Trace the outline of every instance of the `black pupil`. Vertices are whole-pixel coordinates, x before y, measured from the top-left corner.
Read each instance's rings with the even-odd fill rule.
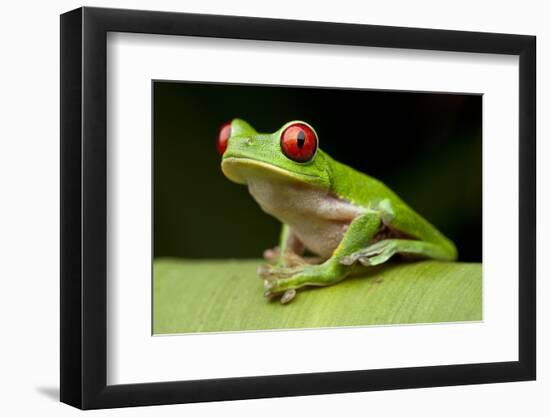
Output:
[[[305,135],[304,131],[300,130],[298,133],[297,138],[297,145],[299,149],[303,148],[305,141]]]

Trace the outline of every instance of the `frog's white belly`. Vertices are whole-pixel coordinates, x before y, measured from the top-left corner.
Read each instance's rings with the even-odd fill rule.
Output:
[[[312,221],[306,226],[299,225],[295,226],[289,222],[285,223],[290,224],[292,231],[304,245],[308,249],[315,254],[319,255],[322,259],[328,259],[339,244],[342,239],[349,224],[341,222],[339,223],[321,220],[315,220],[317,221]]]
[[[342,239],[351,221],[357,216],[365,211],[362,207],[356,206],[346,201],[336,198],[324,190],[296,183],[269,181],[258,179],[248,181],[249,192],[258,203],[263,210],[289,226],[293,232],[304,245],[310,251],[324,258],[329,258]]]

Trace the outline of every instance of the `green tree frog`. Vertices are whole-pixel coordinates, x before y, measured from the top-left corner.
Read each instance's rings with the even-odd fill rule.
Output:
[[[297,290],[306,286],[325,286],[334,284],[346,278],[355,266],[372,266],[384,263],[396,254],[447,261],[453,261],[458,257],[455,245],[431,224],[411,208],[382,182],[333,159],[319,148],[319,138],[313,127],[304,121],[290,121],[272,134],[258,133],[250,124],[240,119],[234,119],[221,127],[217,140],[217,149],[222,156],[221,167],[223,174],[233,182],[246,185],[251,195],[265,212],[279,220],[282,226],[278,247],[265,251],[264,256],[269,262],[259,268],[258,273],[263,280],[266,298],[279,298],[283,304],[293,300]],[[315,256],[303,256],[306,250]]]

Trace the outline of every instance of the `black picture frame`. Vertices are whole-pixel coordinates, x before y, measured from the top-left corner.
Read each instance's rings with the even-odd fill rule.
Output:
[[[83,7],[61,15],[61,330],[61,401],[82,409],[87,409],[335,393],[533,380],[536,376],[536,146],[535,142],[536,76],[536,38],[532,36],[287,20]],[[519,58],[519,361],[300,374],[117,385],[107,385],[107,314],[106,255],[107,235],[106,56],[107,32],[121,32],[277,41],[515,55]]]

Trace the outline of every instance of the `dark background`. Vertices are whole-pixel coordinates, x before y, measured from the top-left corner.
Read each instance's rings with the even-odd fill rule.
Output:
[[[264,249],[277,245],[280,226],[279,222],[263,212],[248,193],[246,186],[235,184],[224,178],[220,168],[220,157],[215,150],[215,141],[220,125],[236,117],[244,119],[260,132],[273,132],[289,120],[301,119],[313,125],[319,136],[320,147],[334,158],[384,182],[416,210],[456,243],[461,261],[481,262],[482,252],[482,96],[475,95],[265,86],[191,83],[155,81],[153,85],[154,115],[154,257],[171,256],[191,258],[259,258]]]

